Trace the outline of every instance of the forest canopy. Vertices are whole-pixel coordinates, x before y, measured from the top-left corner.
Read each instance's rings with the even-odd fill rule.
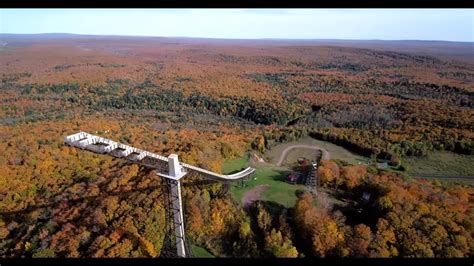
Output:
[[[200,176],[192,176],[183,183],[187,238],[218,257],[473,257],[473,187],[468,185],[445,186],[436,181],[403,176],[404,160],[409,157],[425,157],[437,151],[447,151],[466,156],[474,156],[474,64],[472,51],[419,52],[423,44],[400,51],[395,47],[383,49],[370,42],[363,47],[299,44],[287,45],[195,43],[184,40],[148,40],[142,43],[131,40],[106,39],[102,42],[57,39],[43,45],[17,44],[0,51],[0,188],[0,257],[160,257],[165,250],[166,217],[164,200],[165,186],[152,170],[106,156],[89,153],[65,145],[62,138],[81,130],[165,155],[177,153],[181,161],[221,173],[223,162],[252,153],[262,155],[276,145],[308,136],[336,144],[363,156],[385,160],[398,171],[380,170],[368,165],[354,165],[336,160],[322,161],[315,173],[320,182],[320,194],[299,193],[294,206],[283,206],[271,201],[258,200],[245,210],[232,196],[227,185],[215,182],[204,182]],[[329,192],[344,200],[345,206],[330,201]],[[458,54],[469,54],[462,58]]]

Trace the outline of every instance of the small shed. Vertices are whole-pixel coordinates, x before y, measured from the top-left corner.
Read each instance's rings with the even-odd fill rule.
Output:
[[[376,163],[376,167],[379,169],[387,169],[389,166],[387,162],[382,162],[384,163]]]

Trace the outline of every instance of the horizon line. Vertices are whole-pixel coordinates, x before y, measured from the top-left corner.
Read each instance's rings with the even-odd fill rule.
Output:
[[[433,39],[349,39],[315,38],[281,38],[273,37],[251,38],[237,38],[215,37],[201,37],[179,36],[169,36],[147,35],[129,35],[125,34],[121,35],[113,34],[90,34],[76,33],[54,32],[46,32],[42,33],[0,33],[0,35],[65,35],[88,36],[117,37],[130,37],[153,38],[177,38],[200,39],[225,40],[246,40],[250,41],[253,40],[258,41],[273,40],[292,41],[290,40],[303,41],[315,41],[319,40],[344,41],[396,41],[405,42],[410,41],[417,42],[440,42],[463,43],[474,43],[474,41],[460,41]]]

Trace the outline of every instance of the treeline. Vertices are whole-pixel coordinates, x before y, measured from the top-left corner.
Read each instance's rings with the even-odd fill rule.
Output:
[[[247,74],[242,76],[255,81],[268,83],[280,89],[280,93],[286,97],[289,96],[294,99],[300,94],[309,92],[314,93],[322,92],[325,93],[345,93],[353,95],[365,95],[369,94],[391,96],[403,100],[435,99],[449,105],[465,107],[470,107],[474,106],[474,93],[458,87],[442,84],[427,83],[412,81],[406,78],[400,78],[394,81],[384,81],[371,78],[364,80],[357,80],[337,79],[326,74],[316,75],[309,75],[303,72],[289,72],[283,71],[275,73],[255,73]],[[359,71],[358,65],[343,65],[349,71]],[[325,67],[330,68],[331,64]]]
[[[88,102],[93,109],[99,110],[104,108],[131,109],[151,109],[159,111],[177,111],[182,109],[181,105],[183,105],[184,99],[183,93],[178,91],[172,90],[160,90],[159,93],[150,94],[146,93],[139,94],[133,93],[132,90],[128,90],[125,94],[121,96],[114,96],[105,99],[101,99],[96,102]]]
[[[37,94],[45,94],[49,93],[60,94],[64,96],[64,94],[70,95],[72,92],[74,96],[81,93],[89,93],[96,94],[102,96],[112,94],[117,94],[121,89],[133,87],[129,80],[125,79],[118,79],[114,80],[107,80],[105,85],[93,85],[89,86],[83,85],[82,86],[75,82],[59,84],[27,84],[21,85],[15,84],[15,89],[21,92],[22,95]],[[146,81],[143,83],[141,83],[136,86],[137,88],[141,88]]]
[[[318,207],[311,206],[312,199],[309,194],[303,194],[295,205],[295,220],[297,231],[303,238],[305,245],[295,245],[301,250],[318,257],[340,256],[359,257],[468,257],[472,255],[472,215],[469,196],[473,189],[459,186],[446,188],[425,180],[411,181],[404,181],[402,177],[393,173],[372,171],[365,166],[348,166],[342,167],[331,161],[323,161],[317,172],[321,186],[338,191],[336,196],[348,203],[338,206],[332,206],[322,194],[317,197]]]
[[[385,141],[369,131],[361,132],[354,130],[347,132],[348,134],[332,134],[330,129],[324,130],[316,130],[309,133],[310,136],[317,139],[328,141],[346,148],[362,155],[369,157],[375,154],[378,158],[390,160],[395,166],[403,156],[426,156],[430,152],[434,150],[441,150],[470,155],[474,154],[474,141],[464,138],[456,139],[451,136],[447,136],[434,142],[426,141],[421,141],[403,140],[398,142],[392,143]]]
[[[60,94],[68,92],[78,92],[80,88],[79,84],[75,83],[67,83],[65,84],[53,84],[47,85],[29,84],[23,85],[21,89],[21,94],[30,94],[34,91],[32,90],[35,89],[35,92],[41,94],[49,93],[53,93]]]
[[[68,100],[72,102],[78,101],[84,103],[97,110],[105,108],[132,109],[150,109],[158,111],[163,111],[202,112],[222,116],[232,116],[244,119],[259,124],[269,125],[270,124],[282,124],[308,111],[302,106],[286,106],[254,100],[248,97],[229,97],[215,98],[198,93],[194,93],[188,96],[178,91],[165,89],[161,89],[153,93],[136,93],[129,89],[123,96],[115,96],[94,102],[91,99],[71,96]]]
[[[86,63],[84,64],[69,64],[57,65],[52,69],[55,71],[61,72],[70,68],[76,67],[87,66],[85,67],[92,66],[98,66],[104,68],[108,68],[110,67],[115,68],[124,67],[127,65],[115,63],[108,64],[100,63]]]
[[[472,82],[474,79],[474,74],[472,74],[468,72],[439,72],[437,73],[439,77],[453,79],[459,80],[467,82]]]
[[[310,112],[310,108],[300,103],[289,103],[284,101],[266,102],[246,97],[227,96],[218,98],[196,92],[186,95],[180,91],[162,88],[149,80],[133,85],[127,80],[108,80],[105,85],[84,86],[74,83],[41,85],[37,84],[15,85],[16,89],[24,95],[28,95],[45,94],[57,94],[57,97],[49,97],[42,100],[55,100],[60,99],[70,104],[77,105],[99,111],[105,108],[141,110],[153,110],[162,112],[205,113],[222,116],[232,116],[265,125],[274,124],[284,124],[297,117]],[[34,98],[40,100],[42,98]]]
[[[458,138],[450,134],[443,134],[442,137],[435,141],[429,140],[422,140],[416,141],[410,140],[390,141],[384,138],[385,134],[390,134],[390,131],[383,131],[377,130],[373,131],[369,130],[360,131],[355,129],[339,129],[337,130],[329,128],[315,128],[304,125],[299,125],[292,127],[276,127],[268,128],[252,142],[252,148],[262,152],[266,149],[270,149],[280,143],[291,142],[307,136],[320,140],[327,141],[343,147],[358,154],[368,157],[376,156],[380,159],[385,159],[390,161],[392,165],[399,165],[401,160],[405,156],[425,156],[434,150],[449,151],[457,153],[470,155],[474,154],[474,141],[462,137]]]
[[[354,102],[349,105],[340,104],[336,106],[332,105],[326,105],[322,107],[314,106],[313,110],[318,108],[322,108],[305,117],[299,121],[300,124],[305,123],[319,128],[322,121],[329,122],[331,127],[365,129],[382,128],[387,129],[399,126],[402,123],[399,118],[396,109],[389,105],[385,106],[375,104],[369,101],[358,100],[358,102]]]
[[[21,73],[6,74],[2,74],[1,78],[0,79],[0,90],[7,90],[16,89],[18,85],[15,83],[18,81],[22,78],[25,77],[31,77],[32,73],[28,72],[19,72]]]
[[[234,211],[235,206],[224,198],[217,198],[210,193],[214,188],[205,189],[198,193],[191,193],[187,210],[188,218],[188,236],[217,256],[248,257],[282,257],[286,258],[307,257],[466,257],[472,256],[472,236],[470,232],[472,221],[469,198],[472,188],[457,186],[446,188],[424,180],[406,181],[400,176],[394,173],[382,172],[362,166],[341,166],[333,161],[323,161],[317,171],[320,181],[319,193],[314,199],[310,193],[302,191],[298,192],[298,200],[293,208],[287,208],[274,202],[264,201],[255,201],[249,209],[247,218],[241,211]],[[331,197],[339,199],[342,203],[332,203]],[[217,200],[222,205],[215,205]]]
[[[284,124],[290,120],[291,120],[309,111],[303,106],[291,104],[284,105],[273,102],[272,103],[259,101],[246,97],[225,97],[220,99],[216,99],[208,96],[197,93],[190,96],[187,100],[187,105],[194,108],[204,107],[212,113],[219,115],[229,115],[238,117],[255,122],[257,124],[262,124],[267,125],[276,123],[277,124]]]
[[[422,83],[406,81],[397,81],[392,83],[382,82],[377,85],[377,89],[383,91],[384,95],[394,96],[395,97],[405,99],[421,98],[438,99],[454,105],[466,107],[474,107],[474,93],[459,88],[446,85],[441,85],[429,83]]]
[[[360,64],[354,63],[350,63],[342,61],[338,61],[326,64],[318,62],[311,62],[307,63],[299,61],[295,61],[291,63],[295,65],[295,66],[300,67],[306,70],[335,70],[351,72],[361,72],[366,71],[370,69],[368,66]]]
[[[465,134],[458,134],[455,129],[469,129],[472,125],[468,110],[463,107],[445,106],[440,103],[431,103],[427,100],[410,100],[400,107],[399,100],[392,98],[383,99],[375,97],[348,98],[340,93],[328,94],[331,98],[344,97],[342,103],[325,98],[319,99],[327,94],[315,93],[311,99],[293,101],[285,96],[294,97],[288,93],[281,99],[271,102],[245,97],[228,96],[224,97],[215,97],[197,92],[185,94],[181,91],[163,88],[147,79],[141,83],[136,84],[127,79],[107,80],[105,85],[84,86],[76,83],[41,85],[35,84],[15,85],[22,95],[3,100],[19,101],[25,94],[31,100],[64,104],[74,107],[85,108],[91,111],[102,111],[106,109],[125,110],[147,110],[159,112],[173,112],[188,119],[195,113],[241,119],[262,125],[295,125],[280,135],[270,136],[272,133],[265,137],[265,145],[271,147],[272,143],[290,141],[307,135],[311,130],[314,138],[330,141],[366,156],[376,154],[381,158],[397,162],[404,156],[423,156],[433,150],[445,150],[463,154],[474,154],[473,140]],[[367,86],[397,97],[404,95],[427,96],[434,98],[456,99],[457,104],[471,106],[473,94],[463,90],[434,84],[418,84],[407,82],[384,83],[369,81]],[[34,121],[40,119],[54,118],[62,119],[64,115],[40,117],[30,109],[21,116],[7,109],[1,124],[15,124],[22,121]],[[411,127],[418,127],[417,131],[399,140],[381,137],[376,133],[382,129],[405,131]],[[271,81],[279,83],[287,77],[297,77],[300,73],[286,72],[281,75],[273,74],[253,74],[255,78]],[[431,128],[435,126],[450,129],[445,132],[425,133],[425,128]],[[334,88],[342,88],[349,83],[333,80],[330,85]],[[305,133],[300,133],[295,128],[304,128]],[[284,87],[288,85],[278,84]]]

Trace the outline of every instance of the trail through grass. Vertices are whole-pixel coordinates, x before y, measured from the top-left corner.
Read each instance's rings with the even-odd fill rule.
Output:
[[[425,157],[408,157],[403,160],[403,162],[408,168],[408,173],[412,175],[420,174],[425,175],[435,175],[458,176],[474,176],[474,155],[462,155],[450,152],[442,151],[435,151]]]
[[[327,150],[330,154],[330,159],[336,159],[343,160],[352,164],[356,165],[360,163],[366,163],[369,158],[355,154],[348,150],[340,146],[324,141],[314,139],[310,137],[299,139],[299,140],[277,145],[265,153],[266,157],[270,160],[271,163],[276,163],[284,149],[290,146],[302,144],[307,145],[313,145],[318,146]],[[296,148],[288,153],[286,162],[296,159],[292,157],[297,157],[299,153],[311,155],[312,150]]]
[[[269,184],[268,188],[261,194],[261,200],[269,201],[277,203],[287,207],[293,207],[297,199],[296,190],[307,190],[305,186],[301,184],[293,184],[286,182],[286,177],[291,171],[289,166],[296,162],[299,157],[306,157],[310,159],[316,155],[317,151],[301,148],[296,148],[288,153],[283,165],[279,167],[274,165],[278,160],[283,150],[287,147],[299,144],[314,145],[324,148],[330,153],[330,159],[336,159],[343,160],[354,165],[367,163],[368,158],[353,153],[344,148],[331,143],[307,137],[296,141],[278,145],[266,152],[264,158],[269,163],[257,163],[250,159],[251,154],[247,153],[243,157],[225,162],[222,169],[223,173],[227,174],[236,172],[250,165],[257,169],[251,180],[244,181],[244,188],[241,182],[237,182],[232,185],[231,190],[234,199],[241,204],[244,194],[256,186],[259,185]],[[463,176],[474,176],[474,156],[470,155],[461,155],[450,152],[434,152],[426,157],[413,157],[405,158],[403,163],[408,166],[409,171],[404,174],[416,177],[417,174],[432,175]],[[450,178],[448,179],[437,179],[443,184],[449,185],[458,184],[466,184],[473,185],[474,179],[466,179]]]
[[[280,204],[286,207],[293,207],[297,198],[295,192],[298,190],[306,190],[305,186],[300,184],[291,184],[286,182],[286,177],[291,171],[285,167],[279,167],[268,165],[256,166],[256,172],[250,181],[244,181],[245,187],[241,187],[241,182],[237,183],[232,186],[231,191],[233,193],[234,197],[240,204],[244,194],[253,188],[258,185],[268,184],[270,186],[263,192],[261,200],[272,201]]]

